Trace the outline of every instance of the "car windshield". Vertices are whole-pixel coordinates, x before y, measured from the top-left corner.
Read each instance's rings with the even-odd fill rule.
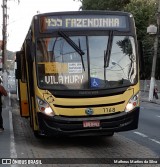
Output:
[[[39,38],[37,41],[37,49],[36,56],[37,68],[38,84],[40,88],[60,90],[71,89],[81,90],[100,89],[108,89],[118,87],[128,86],[134,83],[137,75],[136,58],[135,45],[134,38],[130,36],[113,36],[111,42],[111,47],[107,47],[110,40],[109,36],[72,36],[68,37],[78,49],[76,49],[62,36],[57,37],[47,38]],[[80,49],[83,54],[78,53]],[[110,52],[107,52],[109,48]],[[105,53],[109,53],[108,55]]]

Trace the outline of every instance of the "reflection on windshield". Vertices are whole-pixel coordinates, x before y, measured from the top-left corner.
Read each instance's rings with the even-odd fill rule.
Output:
[[[78,36],[80,37],[71,37],[71,40],[78,46],[80,45],[81,49],[84,53],[85,54],[80,56],[76,49],[68,42],[62,37],[44,39],[40,39],[37,43],[38,43],[37,48],[37,56],[38,70],[39,82],[40,86],[42,86],[54,89],[85,89],[88,81],[88,70],[84,69],[88,69],[86,52],[87,48],[86,47],[86,37],[82,37]],[[46,50],[46,52],[43,51]]]
[[[104,53],[106,53],[109,38],[106,36],[71,36],[69,37],[80,49],[85,54],[80,56],[76,49],[68,42],[64,38],[60,36],[61,37],[47,38],[42,38],[37,41],[37,51],[36,55],[37,67],[37,74],[38,78],[39,86],[48,89],[55,89],[59,90],[66,89],[74,89],[79,90],[86,89],[107,89],[115,87],[120,87],[128,85],[134,83],[137,71],[136,70],[136,59],[134,39],[132,37],[122,36],[114,36],[113,38],[109,62],[107,67],[104,66]],[[84,67],[82,66],[84,62]]]
[[[137,71],[136,70],[136,57],[134,40],[132,37],[114,36],[112,46],[111,52],[109,66],[110,67],[106,68],[106,80],[111,81],[119,81],[122,83],[134,83]]]
[[[85,71],[85,68],[82,56],[86,53],[83,52],[83,50],[81,50],[81,46],[80,39],[78,40],[79,46],[71,39],[68,35],[61,31],[59,31],[59,35],[63,37],[68,43],[69,45],[73,47],[76,52],[81,56],[81,60],[84,71]]]

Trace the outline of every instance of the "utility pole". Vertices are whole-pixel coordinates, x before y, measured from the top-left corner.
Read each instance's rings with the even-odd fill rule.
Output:
[[[6,62],[7,58],[6,55],[6,51],[7,37],[7,16],[8,18],[7,13],[7,0],[3,0],[3,6],[2,4],[3,12],[3,24],[2,33],[3,37],[2,44],[2,58],[3,62],[2,60],[3,64],[3,72],[6,71]]]
[[[8,78],[6,65],[7,59],[6,55],[7,51],[6,49],[7,41],[7,16],[8,18],[7,11],[7,0],[3,0],[2,9],[3,7],[3,19],[2,34],[3,37],[2,42],[2,70],[3,74],[2,72],[3,80],[3,85],[7,91],[8,85]]]
[[[2,16],[3,14],[3,18],[2,35],[3,36],[2,43],[2,70],[3,74],[2,72],[3,80],[3,85],[7,90],[8,85],[8,81],[7,66],[7,21],[8,17],[7,10],[7,1],[9,0],[2,0],[3,2],[2,6],[3,10],[1,11],[3,11]],[[18,0],[18,5],[20,2],[20,0]]]
[[[158,0],[158,6],[157,21],[157,32],[155,37],[154,48],[154,52],[152,66],[151,78],[150,83],[149,97],[149,101],[153,101],[153,95],[155,84],[155,79],[156,63],[157,59],[158,45],[159,35],[160,29],[159,31],[160,25],[160,0]]]

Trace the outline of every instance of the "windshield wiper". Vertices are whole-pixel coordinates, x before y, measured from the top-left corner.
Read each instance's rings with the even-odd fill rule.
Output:
[[[109,66],[110,56],[112,45],[113,35],[113,31],[110,31],[109,36],[107,48],[104,52],[104,68],[107,68]]]
[[[83,57],[82,57],[85,53],[81,50],[80,41],[79,42],[79,47],[70,37],[69,39],[69,35],[68,37],[64,32],[60,31],[59,30],[58,34],[65,39],[68,43],[68,44],[72,46],[77,53],[81,56],[81,60],[84,72],[85,71],[84,60],[83,62]]]

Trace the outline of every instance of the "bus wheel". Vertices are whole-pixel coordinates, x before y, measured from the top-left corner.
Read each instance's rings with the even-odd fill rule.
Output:
[[[103,137],[101,138],[106,137],[104,138],[108,137],[112,137],[114,134],[114,132],[108,132],[99,136]]]
[[[114,132],[109,132],[107,136],[112,137],[114,134]]]
[[[34,131],[34,136],[37,138],[41,138],[45,135],[43,135],[38,131]]]

